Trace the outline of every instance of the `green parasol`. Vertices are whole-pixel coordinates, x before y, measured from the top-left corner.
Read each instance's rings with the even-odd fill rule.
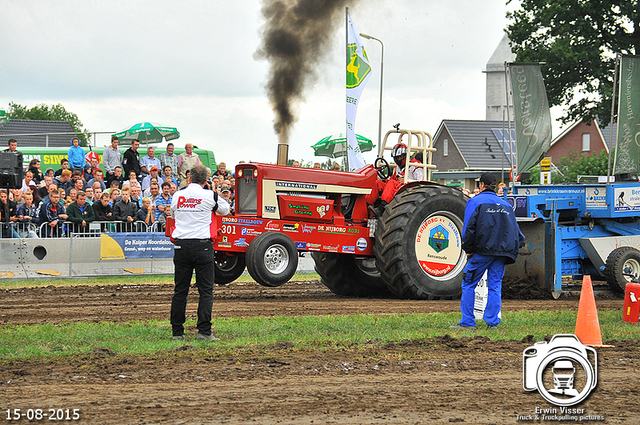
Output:
[[[127,129],[114,134],[121,141],[126,141],[130,142],[135,139],[139,140],[141,144],[161,143],[164,139],[168,141],[176,139],[180,137],[180,134],[175,127],[168,127],[148,122],[143,122],[134,125]]]
[[[333,158],[336,158],[345,156],[347,149],[346,137],[341,133],[336,135],[328,136],[311,146],[314,150],[315,156],[325,156]],[[371,151],[375,146],[371,140],[363,136],[356,134],[356,138],[361,151],[366,152]]]

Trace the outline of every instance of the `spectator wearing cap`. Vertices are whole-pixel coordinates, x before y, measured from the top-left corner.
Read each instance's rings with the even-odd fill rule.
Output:
[[[147,147],[147,155],[143,157],[140,161],[140,167],[142,175],[142,179],[143,179],[150,174],[150,170],[153,165],[159,170],[162,166],[160,160],[155,157],[155,147]]]
[[[174,152],[175,146],[171,142],[167,144],[166,152],[161,153],[158,157],[161,162],[161,170],[166,171],[166,167],[169,166],[171,169],[171,179],[177,184],[179,184],[178,164],[178,156]],[[166,182],[167,178],[166,174],[162,177]]]
[[[149,169],[149,175],[148,175],[142,180],[141,187],[142,191],[144,191],[150,187],[151,181],[152,178],[156,178],[158,184],[160,184],[164,181],[161,176],[160,178],[159,175],[159,168],[154,165],[152,165]]]
[[[487,275],[488,298],[483,318],[489,330],[495,330],[500,322],[502,279],[505,272],[505,265],[514,263],[519,253],[519,248],[524,245],[524,237],[520,231],[513,209],[509,203],[495,193],[497,180],[493,173],[484,173],[479,180],[481,193],[469,200],[466,205],[463,229],[462,248],[467,254],[468,260],[464,270],[462,286],[461,308],[462,316],[460,323],[449,328],[458,330],[477,329],[474,313],[475,291],[477,285],[486,271]]]
[[[229,187],[222,187],[220,192],[222,197],[223,198],[227,201],[230,207],[230,212],[232,215],[235,211],[233,198],[232,200],[232,194]]]

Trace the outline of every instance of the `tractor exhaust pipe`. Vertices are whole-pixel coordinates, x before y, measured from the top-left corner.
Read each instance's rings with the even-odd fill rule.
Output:
[[[288,146],[289,148],[288,138],[285,133],[286,129],[281,129],[281,131],[278,135],[278,142],[277,161],[277,165],[287,165],[288,161]]]
[[[277,164],[280,165],[287,165],[288,161],[288,144],[283,143],[279,143],[278,145],[277,160]]]

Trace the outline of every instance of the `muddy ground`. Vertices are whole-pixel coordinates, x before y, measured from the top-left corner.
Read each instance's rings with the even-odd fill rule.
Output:
[[[0,417],[6,421],[7,409],[44,409],[80,409],[80,422],[95,424],[135,423],[188,424],[220,423],[307,424],[417,424],[445,423],[516,424],[516,415],[535,415],[535,408],[553,408],[537,393],[522,390],[522,351],[534,342],[524,335],[522,341],[492,341],[484,336],[453,338],[447,335],[437,338],[385,344],[378,341],[347,347],[322,347],[318,350],[298,349],[289,342],[227,354],[213,347],[207,352],[192,349],[188,341],[178,349],[135,358],[98,348],[91,354],[52,361],[13,361],[0,364]],[[169,285],[25,288],[0,291],[0,325],[166,319],[173,286]],[[220,317],[291,315],[372,314],[459,311],[459,301],[421,301],[338,298],[317,282],[291,283],[279,288],[264,288],[254,284],[233,284],[215,288],[214,315]],[[578,406],[587,414],[605,417],[593,423],[640,423],[638,408],[640,365],[638,341],[611,341],[615,348],[598,348],[599,385],[587,400]],[[577,310],[578,298],[505,300],[503,310]],[[609,297],[596,300],[599,309],[622,309],[622,299]],[[192,295],[188,305],[188,315],[194,318],[196,297]]]

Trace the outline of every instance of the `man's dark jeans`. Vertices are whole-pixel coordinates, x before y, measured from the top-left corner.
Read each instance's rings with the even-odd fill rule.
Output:
[[[199,295],[197,328],[200,334],[211,335],[211,322],[213,298],[214,272],[214,252],[212,240],[206,240],[183,239],[184,240],[176,240],[174,248],[175,284],[174,294],[172,298],[170,320],[174,336],[183,335],[187,300],[192,275],[194,269],[196,274],[196,283]]]

